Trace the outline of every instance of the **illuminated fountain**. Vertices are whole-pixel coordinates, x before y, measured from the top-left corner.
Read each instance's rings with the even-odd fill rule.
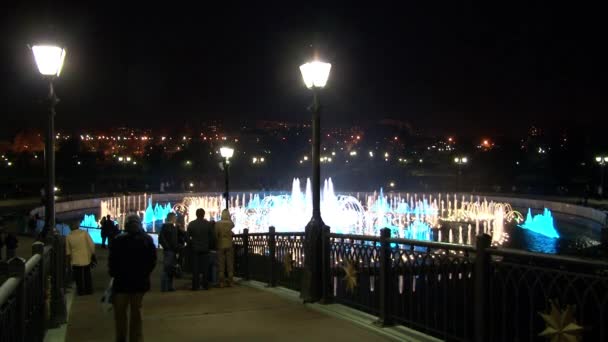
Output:
[[[80,223],[80,227],[93,228],[98,228],[99,226],[98,222],[94,214],[89,215],[85,214],[83,219]]]
[[[523,216],[507,203],[489,202],[478,197],[440,194],[436,195],[400,193],[385,194],[382,190],[372,193],[336,194],[332,180],[326,179],[321,194],[321,210],[324,221],[336,233],[368,235],[379,235],[381,228],[389,228],[393,237],[465,244],[473,244],[475,236],[482,233],[490,234],[494,245],[501,245],[508,239],[508,235],[504,230],[504,225],[510,222],[523,223]],[[285,194],[239,193],[232,196],[229,200],[230,211],[235,225],[235,233],[240,233],[246,227],[251,233],[268,231],[268,227],[274,226],[277,232],[303,231],[312,214],[312,198],[311,183],[308,178],[303,188],[299,179],[294,178],[290,192]],[[137,213],[149,231],[154,232],[170,211],[183,213],[185,222],[195,219],[195,211],[200,208],[205,209],[207,218],[218,220],[225,203],[222,195],[188,196],[183,198],[182,202],[175,205],[157,203],[153,204],[153,195],[142,195],[117,197],[101,200],[101,215],[111,215],[123,227],[127,211]]]
[[[551,238],[558,238],[560,237],[556,229],[554,224],[554,220],[551,212],[549,209],[545,208],[542,214],[532,216],[531,210],[529,208],[526,218],[525,222],[518,227],[520,227],[534,232]]]

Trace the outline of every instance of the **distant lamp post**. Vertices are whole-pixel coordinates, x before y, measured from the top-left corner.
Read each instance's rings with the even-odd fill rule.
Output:
[[[468,158],[463,156],[459,156],[454,158],[454,163],[457,165],[458,169],[458,183],[457,185],[458,191],[461,191],[461,185],[462,171],[462,167],[468,163]]]
[[[53,45],[33,45],[31,49],[40,74],[47,80],[49,85],[48,100],[49,111],[47,131],[45,145],[45,158],[47,181],[45,195],[46,195],[45,204],[45,214],[46,226],[50,229],[54,229],[55,225],[55,157],[54,153],[55,137],[54,127],[55,107],[59,100],[54,91],[53,82],[60,74],[65,60],[66,52],[64,48]]]
[[[600,185],[599,189],[598,193],[601,198],[603,196],[605,172],[605,166],[608,165],[608,155],[599,155],[601,156],[596,156],[595,160],[598,165],[600,165],[601,171],[600,169],[601,177]]]
[[[318,61],[313,61],[300,66],[300,70],[306,87],[312,90],[313,97],[313,101],[309,109],[312,114],[312,199],[313,208],[312,217],[305,229],[305,251],[306,255],[303,282],[302,297],[305,302],[316,302],[322,299],[323,283],[321,278],[322,264],[321,252],[322,244],[322,231],[327,227],[321,218],[320,205],[320,113],[321,106],[319,99],[319,92],[326,85],[331,68],[331,64]]]
[[[225,208],[229,210],[229,170],[228,172],[229,164],[229,159],[233,156],[234,152],[234,149],[227,147],[223,147],[221,148],[220,149],[220,153],[223,159],[223,167],[225,175],[225,194],[224,192],[225,200]]]

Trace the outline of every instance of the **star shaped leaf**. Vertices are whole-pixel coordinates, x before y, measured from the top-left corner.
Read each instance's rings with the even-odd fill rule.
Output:
[[[348,261],[345,266],[342,266],[345,272],[345,275],[343,279],[346,281],[346,286],[347,292],[353,292],[355,287],[357,286],[357,273],[358,273],[354,265],[351,261]]]
[[[581,339],[581,335],[583,328],[579,325],[578,325],[574,316],[574,308],[569,305],[562,311],[555,302],[550,301],[551,308],[548,314],[540,312],[539,313],[545,322],[546,328],[538,336],[549,338],[551,342],[579,342]]]

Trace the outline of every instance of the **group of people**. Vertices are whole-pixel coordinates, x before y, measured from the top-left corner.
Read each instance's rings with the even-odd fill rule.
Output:
[[[112,220],[110,215],[101,218],[100,225],[102,242],[101,247],[106,249],[106,240],[109,246],[112,241],[120,232],[117,224]]]
[[[192,269],[192,290],[209,290],[210,280],[214,277],[211,273],[214,268],[211,255],[214,251],[216,256],[219,280],[218,287],[230,287],[233,283],[233,265],[232,230],[234,226],[228,210],[222,210],[221,220],[216,222],[205,220],[205,209],[197,209],[196,214],[196,219],[188,224],[187,231],[183,225],[177,224],[177,216],[171,212],[167,217],[159,235],[159,244],[163,249],[163,267],[161,275],[161,291],[166,292],[175,291],[173,281],[185,259],[189,259]]]
[[[101,223],[103,247],[108,239],[109,257],[108,264],[109,274],[112,278],[113,306],[117,341],[126,341],[128,334],[130,342],[143,340],[141,310],[144,294],[151,289],[150,276],[157,264],[157,249],[153,240],[145,231],[139,216],[133,214],[126,217],[122,234],[109,216]],[[173,280],[184,259],[188,259],[192,269],[192,290],[209,289],[211,274],[210,254],[215,251],[219,276],[218,287],[233,286],[233,270],[234,254],[232,244],[232,231],[234,224],[227,209],[222,211],[221,218],[218,222],[206,220],[204,209],[197,209],[196,219],[188,224],[186,229],[183,224],[178,224],[176,214],[169,213],[159,233],[159,244],[163,249],[163,260],[161,276],[161,292],[175,291]],[[70,260],[78,295],[92,294],[91,268],[96,264],[95,247],[90,235],[75,224],[66,239],[66,253]],[[127,320],[127,309],[131,314]]]
[[[18,240],[15,234],[10,232],[5,234],[4,229],[0,228],[0,260],[4,259],[3,258],[3,249],[6,248],[6,252],[5,259],[8,260],[16,256],[16,250],[18,246]]]

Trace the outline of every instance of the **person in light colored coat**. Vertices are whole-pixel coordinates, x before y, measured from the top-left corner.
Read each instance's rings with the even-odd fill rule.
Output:
[[[94,259],[95,246],[88,232],[80,229],[77,224],[73,224],[70,228],[72,229],[66,238],[66,254],[70,260],[72,266],[73,276],[77,286],[77,295],[88,295],[93,293],[91,271],[91,264]]]
[[[224,209],[221,214],[221,220],[215,223],[215,228],[217,253],[219,268],[219,287],[232,286],[233,282],[234,252],[232,242],[232,230],[235,226],[231,218],[228,210]]]

